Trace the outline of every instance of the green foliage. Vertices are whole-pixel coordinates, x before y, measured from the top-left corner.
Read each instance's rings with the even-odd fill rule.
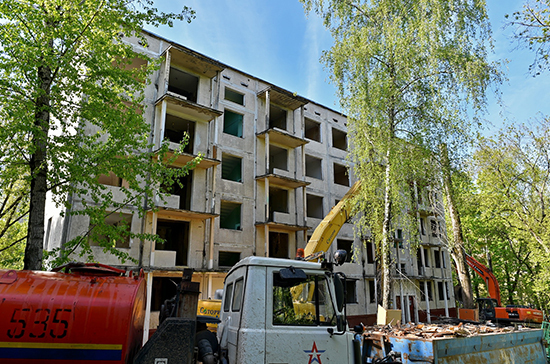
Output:
[[[27,228],[26,223],[17,221],[10,226],[0,238],[0,268],[7,269],[22,269],[23,265],[24,243]],[[5,220],[0,222],[0,228],[2,229],[6,228]]]
[[[491,82],[498,81],[499,76],[495,65],[487,63],[490,30],[484,1],[464,0],[443,1],[427,0],[412,1],[392,0],[362,1],[340,1],[302,0],[307,11],[314,11],[321,16],[334,37],[334,45],[322,58],[332,73],[331,79],[337,85],[341,103],[348,116],[348,127],[350,138],[350,155],[354,165],[354,172],[362,181],[359,210],[364,213],[361,219],[364,229],[373,234],[385,253],[388,238],[397,227],[415,227],[414,214],[403,214],[414,207],[409,191],[412,181],[433,186],[439,164],[434,158],[441,143],[446,143],[455,158],[463,153],[473,127],[478,125],[477,114],[485,109],[485,90]]]
[[[138,53],[125,39],[136,36],[145,48],[147,42],[139,35],[144,24],[171,25],[176,20],[189,20],[195,15],[186,6],[180,14],[161,14],[154,8],[152,0],[51,0],[31,1],[7,0],[0,3],[0,139],[3,149],[0,179],[19,172],[20,178],[31,198],[38,197],[33,208],[44,211],[44,192],[50,192],[55,202],[72,214],[90,216],[91,225],[100,235],[105,233],[105,216],[130,205],[138,208],[140,216],[149,208],[154,185],[187,173],[187,167],[172,172],[166,169],[168,148],[165,144],[155,151],[149,139],[151,127],[143,118],[144,89],[150,81],[149,76],[159,65],[145,53]],[[98,176],[112,173],[128,182],[122,188],[123,200],[114,198],[112,190],[98,182]],[[29,222],[29,242],[40,245],[44,234],[43,221],[32,220],[32,207]],[[69,253],[79,246],[83,255],[90,252],[85,239],[79,238],[67,244],[60,257],[66,261]],[[102,247],[124,260],[124,256],[105,241]],[[43,179],[45,186],[37,185]],[[32,254],[40,254],[41,248]]]
[[[550,4],[548,0],[533,0],[525,3],[523,10],[513,13],[511,17],[511,25],[516,28],[515,37],[520,45],[525,45],[531,50],[535,52],[535,58],[533,62],[529,67],[530,72],[535,76],[540,75],[543,71],[547,70],[550,65]],[[506,18],[510,17],[507,13]]]
[[[487,250],[492,257],[494,272],[500,284],[504,302],[512,304],[530,304],[543,308],[548,312],[550,308],[550,294],[547,289],[550,285],[549,266],[550,240],[548,215],[550,166],[550,120],[545,119],[530,125],[513,126],[502,130],[493,138],[482,139],[472,161],[471,175],[475,182],[475,187],[466,193],[468,202],[462,204],[461,213],[464,218],[465,231],[473,253],[484,254]]]
[[[28,206],[28,187],[22,180],[25,174],[25,169],[20,166],[14,166],[14,168],[7,168],[8,163],[5,157],[5,145],[0,145],[0,165],[5,167],[0,167],[0,268],[18,269],[22,268],[23,256],[26,238]]]

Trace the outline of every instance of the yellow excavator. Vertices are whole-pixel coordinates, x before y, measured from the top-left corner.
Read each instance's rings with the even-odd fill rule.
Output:
[[[331,210],[317,227],[308,242],[304,250],[304,260],[314,260],[327,251],[333,242],[336,236],[344,224],[350,219],[352,206],[348,202],[351,198],[357,194],[360,189],[361,184],[359,180],[354,184],[342,199]]]
[[[360,189],[361,184],[358,180],[337,204],[330,211],[316,228],[304,249],[298,249],[297,258],[301,258],[308,261],[318,260],[330,247],[341,228],[350,219],[352,206],[348,202],[351,198],[357,194]],[[210,316],[218,318],[221,310],[221,300],[215,299],[201,299],[198,303],[197,315]],[[308,300],[303,298],[299,301],[303,302],[298,311],[307,311],[305,304]],[[208,328],[214,332],[217,325],[209,323]],[[301,292],[292,292],[297,297],[304,294]]]

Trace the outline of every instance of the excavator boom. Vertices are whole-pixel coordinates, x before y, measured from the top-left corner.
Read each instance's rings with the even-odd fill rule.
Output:
[[[326,252],[331,245],[334,239],[345,222],[349,220],[352,207],[348,200],[355,195],[359,190],[361,185],[360,181],[357,181],[339,202],[325,217],[315,230],[304,250],[304,256],[307,258],[319,252]]]
[[[498,282],[492,271],[471,256],[467,254],[465,254],[467,264],[480,276],[483,278],[489,292],[489,296],[497,301],[497,305],[501,307],[500,288]]]
[[[478,302],[480,305],[480,316],[484,315],[486,319],[496,320],[498,322],[510,323],[511,322],[523,322],[540,324],[543,319],[543,313],[541,310],[529,308],[525,306],[513,306],[501,307],[500,290],[498,282],[492,271],[469,255],[465,254],[467,264],[479,275],[483,278],[487,286],[491,299],[485,298],[479,298]],[[497,307],[490,301],[496,301]]]

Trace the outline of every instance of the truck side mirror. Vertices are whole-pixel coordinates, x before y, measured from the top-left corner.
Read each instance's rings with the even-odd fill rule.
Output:
[[[338,312],[342,312],[342,311],[344,307],[345,298],[345,294],[344,285],[342,281],[344,279],[339,275],[341,274],[335,274],[334,279],[335,292],[336,298],[337,308]]]
[[[334,260],[336,265],[339,266],[346,262],[347,253],[345,250],[337,250],[334,254]]]

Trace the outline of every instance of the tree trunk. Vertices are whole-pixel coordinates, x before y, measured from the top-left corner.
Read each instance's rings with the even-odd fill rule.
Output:
[[[36,100],[35,118],[34,127],[32,134],[32,143],[35,148],[34,152],[31,154],[29,163],[31,180],[30,185],[30,206],[28,228],[28,236],[25,250],[24,265],[24,269],[33,270],[42,270],[45,210],[47,186],[47,141],[49,128],[50,110],[50,88],[52,80],[52,74],[51,69],[47,66],[42,66],[38,68],[38,75],[41,82],[40,89],[40,93]]]
[[[471,282],[468,272],[465,257],[464,243],[462,231],[462,227],[459,213],[455,205],[451,175],[451,169],[446,144],[441,144],[441,153],[443,176],[444,191],[451,221],[453,236],[450,246],[450,253],[455,263],[457,270],[457,274],[459,282],[462,288],[462,296],[464,308],[475,308]]]
[[[385,169],[385,185],[384,208],[384,217],[382,229],[382,240],[381,249],[382,257],[381,261],[382,267],[382,306],[386,309],[390,309],[391,293],[392,293],[391,286],[391,258],[390,241],[389,237],[391,224],[391,202],[390,159],[390,146],[387,152],[387,157]]]

